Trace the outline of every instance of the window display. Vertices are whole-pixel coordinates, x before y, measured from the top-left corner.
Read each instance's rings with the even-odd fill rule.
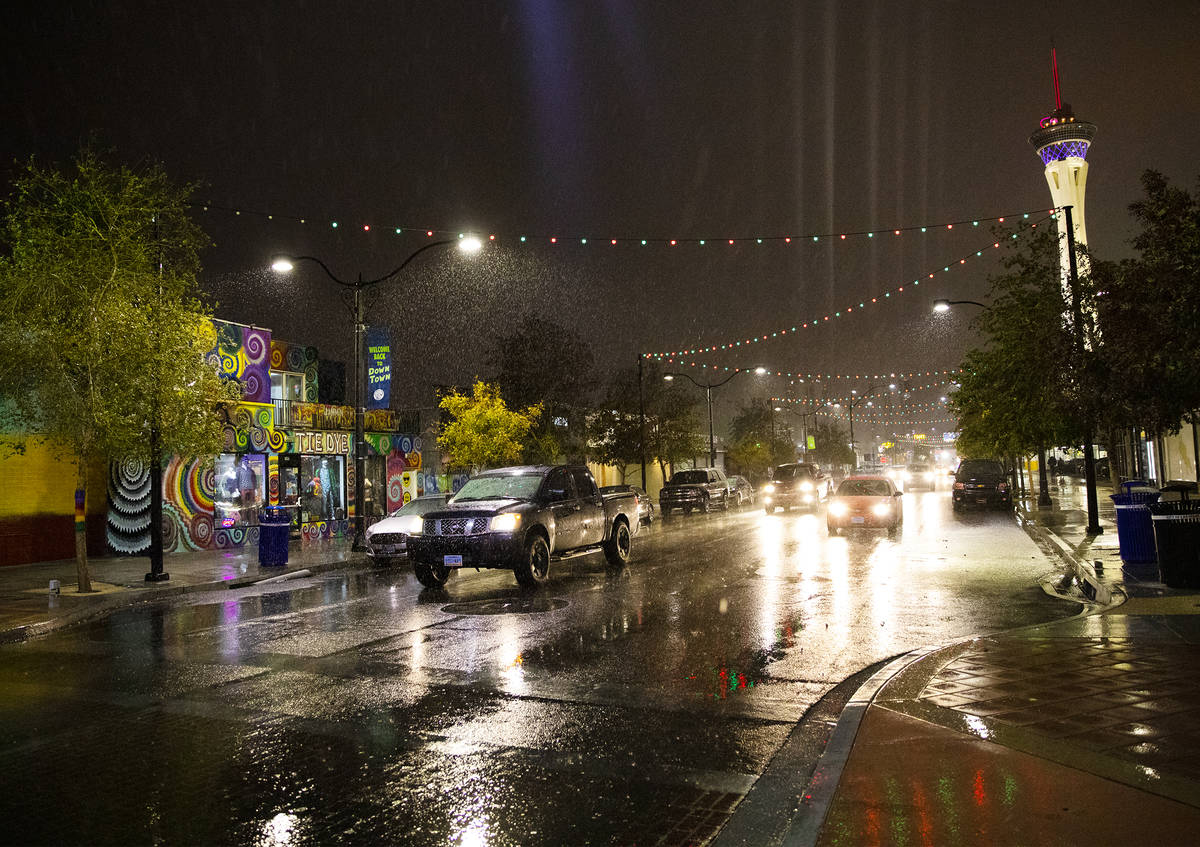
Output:
[[[386,456],[369,455],[365,457],[364,492],[364,516],[369,519],[374,518],[382,518],[387,513],[387,497]]]
[[[258,521],[258,508],[266,504],[266,456],[259,454],[220,454],[215,461],[214,523],[217,528],[226,528],[238,525],[256,525]]]
[[[345,519],[347,515],[345,492],[345,457],[340,455],[332,456],[306,456],[301,456],[300,479],[304,489],[301,499],[301,521],[306,523],[320,521]]]

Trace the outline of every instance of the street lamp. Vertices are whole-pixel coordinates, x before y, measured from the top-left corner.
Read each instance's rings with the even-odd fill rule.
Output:
[[[712,390],[723,385],[740,374],[750,372],[739,368],[723,380],[715,383],[700,383],[687,374],[675,372],[668,372],[662,377],[666,381],[671,381],[676,377],[683,377],[698,387],[705,390],[708,409],[710,452],[710,467],[715,467],[715,439],[713,417],[713,411]],[[766,368],[759,366],[752,371],[760,376],[768,372]]]
[[[850,445],[854,458],[853,469],[857,470],[857,453],[855,449],[854,424],[854,409],[865,401],[868,407],[873,406],[873,402],[870,398],[874,396],[877,386],[871,385],[865,394],[860,395],[856,389],[851,391],[851,397],[846,400],[846,406],[848,410]],[[843,403],[835,402],[832,407],[840,408]]]
[[[331,280],[340,286],[353,289],[354,299],[355,403],[355,439],[354,450],[355,472],[355,526],[352,551],[365,551],[364,525],[365,445],[364,425],[365,411],[364,363],[365,359],[365,326],[364,293],[367,288],[390,280],[419,255],[433,248],[454,245],[463,253],[474,253],[481,249],[483,243],[475,237],[461,236],[456,239],[448,239],[430,242],[417,249],[395,268],[382,276],[369,280],[364,280],[360,271],[355,281],[348,282],[337,277],[322,260],[311,256],[276,255],[272,258],[271,269],[279,273],[287,273],[293,270],[296,263],[304,261],[316,263]]]
[[[986,310],[990,308],[987,304],[972,300],[961,300],[935,299],[933,305],[933,311],[943,313],[949,311],[953,305],[961,305],[966,304],[978,306]]]

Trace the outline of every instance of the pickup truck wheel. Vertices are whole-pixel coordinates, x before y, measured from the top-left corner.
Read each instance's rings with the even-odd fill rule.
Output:
[[[730,507],[728,493],[722,497],[721,507],[723,511],[728,511]]]
[[[523,560],[514,569],[514,574],[519,584],[525,587],[535,587],[545,582],[548,576],[550,552],[546,539],[539,535],[533,535],[526,543]]]
[[[631,554],[631,534],[628,524],[623,520],[619,520],[614,523],[611,536],[604,544],[604,551],[608,564],[614,568],[621,568],[628,564]]]
[[[440,565],[430,565],[415,561],[414,566],[414,572],[419,582],[427,588],[443,588],[451,573],[451,568]]]

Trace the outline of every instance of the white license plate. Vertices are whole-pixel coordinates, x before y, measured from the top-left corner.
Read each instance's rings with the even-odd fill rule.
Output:
[[[865,523],[865,517],[856,516],[851,518],[851,524],[861,524]]]
[[[450,554],[444,556],[443,561],[446,566],[460,567],[463,563],[462,555],[448,555]]]

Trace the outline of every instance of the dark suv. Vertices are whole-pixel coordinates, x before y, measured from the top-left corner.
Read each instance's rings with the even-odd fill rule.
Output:
[[[959,511],[966,505],[981,505],[1010,509],[1012,505],[1011,493],[1002,464],[995,459],[968,459],[962,461],[955,475],[952,494],[954,511]]]
[[[821,501],[827,499],[832,488],[832,480],[814,463],[788,463],[777,466],[768,482],[759,489],[759,494],[767,514],[772,514],[778,506],[786,509],[797,506],[815,510]]]

